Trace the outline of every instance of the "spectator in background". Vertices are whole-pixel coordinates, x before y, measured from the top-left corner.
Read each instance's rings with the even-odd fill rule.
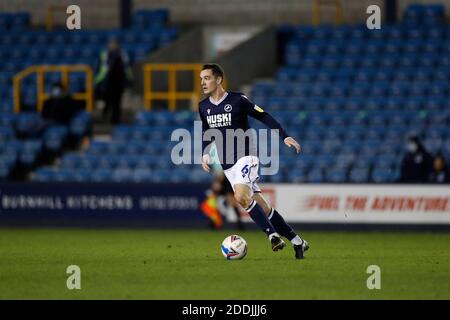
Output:
[[[85,108],[85,106],[77,101],[74,100],[68,91],[63,84],[58,82],[54,84],[50,92],[50,96],[44,103],[42,112],[42,116],[46,123],[46,125],[57,124],[65,125],[69,125],[74,116]]]
[[[112,124],[119,124],[121,117],[121,101],[123,93],[127,86],[129,86],[132,80],[132,74],[128,56],[120,47],[119,42],[115,39],[111,39],[108,44],[108,49],[100,53],[100,59],[98,71],[94,81],[96,97],[98,99],[104,100],[105,104],[105,108],[103,112],[105,118],[108,118],[109,113],[111,113],[111,117],[110,119]]]
[[[246,211],[238,204],[234,198],[234,192],[231,185],[226,177],[220,164],[217,148],[214,144],[210,150],[211,162],[211,166],[214,171],[214,177],[210,188],[207,192],[208,196],[206,200],[201,205],[202,212],[210,219],[211,225],[217,229],[221,228],[223,224],[222,216],[228,216],[227,213],[231,211],[236,216],[237,226],[238,230],[245,230],[242,220],[241,213]]]
[[[433,160],[432,157],[426,150],[418,137],[414,136],[408,138],[406,146],[407,151],[403,158],[401,166],[401,176],[399,182],[406,183],[424,183],[428,181],[428,178],[432,169],[432,164]]]
[[[450,183],[450,175],[445,159],[442,154],[438,153],[435,157],[433,163],[433,169],[428,178],[428,181],[432,183]]]
[[[241,211],[244,211],[236,201],[234,197],[234,192],[229,182],[222,170],[216,174],[212,186],[213,191],[219,196],[223,197],[226,207],[232,210],[237,220],[237,227],[240,231],[245,229],[241,216]]]

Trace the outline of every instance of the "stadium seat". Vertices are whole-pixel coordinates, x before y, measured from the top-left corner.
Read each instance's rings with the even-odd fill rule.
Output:
[[[369,178],[369,170],[366,168],[358,168],[350,170],[349,179],[350,182],[359,183],[363,183],[368,182]]]
[[[320,183],[324,182],[324,176],[322,170],[316,169],[315,169],[308,173],[307,181],[311,183]]]
[[[327,170],[327,174],[326,175],[327,181],[329,181],[335,183],[341,183],[345,182],[347,178],[346,175],[346,170],[342,169],[333,169],[331,170]]]
[[[377,183],[391,183],[396,181],[397,180],[397,176],[394,170],[393,169],[385,168],[375,168],[372,174],[372,180]]]
[[[46,130],[44,134],[44,144],[47,150],[51,151],[52,152],[57,152],[61,150],[66,139],[68,134],[68,129],[64,126],[52,126],[47,129]]]

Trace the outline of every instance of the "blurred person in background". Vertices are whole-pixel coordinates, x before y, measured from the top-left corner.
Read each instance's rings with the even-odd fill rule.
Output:
[[[209,218],[211,228],[220,229],[223,225],[223,220],[222,216],[226,214],[228,210],[232,210],[237,219],[237,228],[240,230],[244,230],[244,225],[241,218],[241,208],[234,198],[234,193],[232,188],[222,169],[218,155],[217,149],[214,145],[209,152],[212,160],[210,164],[214,172],[214,178],[209,189],[206,191],[207,197],[202,203],[201,208],[202,212]]]
[[[223,209],[231,209],[236,217],[237,219],[237,226],[238,230],[244,230],[244,225],[241,218],[241,211],[240,207],[234,198],[234,192],[231,186],[223,171],[219,171],[215,176],[212,187],[213,191],[217,194],[219,198],[223,199],[223,204],[227,207]]]
[[[403,158],[401,165],[401,176],[399,182],[406,183],[424,183],[428,181],[428,178],[432,169],[433,158],[425,148],[420,140],[417,136],[413,136],[408,139],[406,145],[406,153]]]
[[[68,125],[76,114],[84,109],[83,102],[75,101],[67,89],[62,83],[59,82],[54,84],[50,92],[50,96],[44,103],[42,112],[42,116],[45,121],[47,125],[54,124]]]
[[[433,169],[430,174],[427,180],[431,183],[450,183],[450,175],[445,159],[442,154],[438,153],[435,157],[433,161]]]
[[[94,81],[96,98],[105,101],[105,107],[103,111],[103,116],[107,119],[110,113],[111,115],[110,120],[112,124],[119,124],[121,117],[121,101],[124,90],[130,85],[133,78],[128,56],[121,48],[118,40],[113,38],[109,41],[107,50],[101,52],[98,71]]]

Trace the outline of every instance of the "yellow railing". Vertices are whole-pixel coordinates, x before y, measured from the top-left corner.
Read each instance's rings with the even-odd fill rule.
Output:
[[[321,20],[321,7],[324,6],[333,6],[335,9],[335,20],[336,24],[341,24],[343,20],[343,11],[341,3],[339,0],[313,0],[312,9],[312,21],[313,25],[319,25]]]
[[[156,64],[146,64],[143,66],[144,80],[144,94],[143,92],[144,105],[146,109],[151,109],[153,100],[167,100],[170,111],[176,111],[176,104],[177,100],[191,100],[194,106],[198,104],[201,95],[200,88],[200,81],[199,74],[202,68],[202,64],[188,63],[160,63]],[[168,72],[168,91],[163,92],[153,91],[152,86],[152,73],[155,71],[162,71]],[[192,71],[193,75],[193,91],[177,91],[177,72],[181,71]]]
[[[45,92],[44,83],[45,79],[44,74],[50,72],[59,72],[62,74],[61,81],[64,88],[69,88],[69,73],[74,72],[83,72],[86,74],[85,81],[85,85],[86,91],[72,94],[72,98],[79,100],[86,100],[86,107],[88,111],[92,111],[93,107],[93,73],[91,67],[87,65],[34,65],[36,66],[31,66],[16,74],[13,79],[14,93],[14,108],[15,112],[20,112],[21,100],[21,81],[26,77],[34,73],[37,75],[37,110],[41,112],[45,101],[50,96]]]

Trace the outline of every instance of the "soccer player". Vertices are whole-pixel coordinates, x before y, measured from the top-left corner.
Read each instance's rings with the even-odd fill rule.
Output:
[[[223,87],[224,73],[223,69],[217,64],[205,64],[200,74],[202,90],[207,97],[199,103],[199,114],[202,121],[203,136],[210,129],[216,129],[221,133],[222,146],[218,146],[215,140],[216,147],[222,149],[219,158],[225,174],[233,189],[235,199],[249,214],[252,219],[266,234],[270,240],[273,252],[283,249],[286,245],[281,236],[285,237],[292,242],[296,259],[304,259],[304,253],[309,247],[308,242],[300,237],[275,209],[270,206],[261,194],[261,189],[257,186],[258,177],[259,160],[256,154],[256,145],[247,139],[244,144],[235,145],[234,141],[227,141],[227,132],[245,131],[249,130],[248,115],[266,124],[271,129],[278,129],[281,137],[288,147],[295,147],[297,154],[301,150],[300,145],[291,137],[286,132],[275,119],[241,93],[237,92],[225,91]],[[202,149],[202,166],[205,171],[210,172],[211,157],[206,151],[211,144],[203,137]]]

